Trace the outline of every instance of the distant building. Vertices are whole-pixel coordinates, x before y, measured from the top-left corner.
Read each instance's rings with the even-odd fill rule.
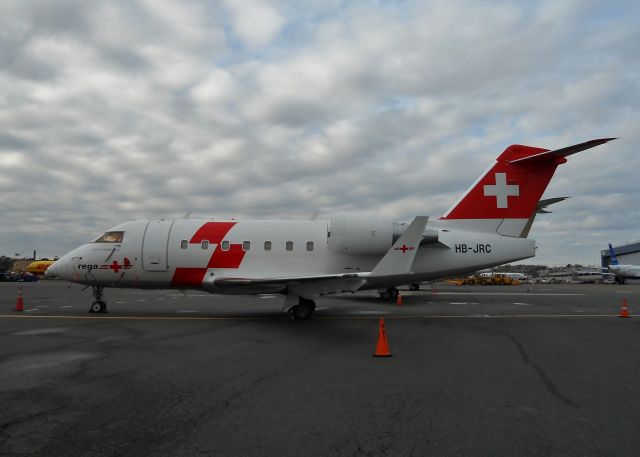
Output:
[[[14,271],[12,272],[19,273],[26,272],[27,266],[33,262],[33,259],[14,259],[10,271]]]
[[[13,259],[9,257],[3,255],[1,256],[0,257],[0,274],[4,274],[3,273],[12,271]]]
[[[584,267],[580,265],[575,266],[559,267],[552,268],[541,272],[540,280],[545,282],[547,281],[553,283],[591,283],[602,282],[604,278],[599,267]]]
[[[617,259],[620,264],[625,264],[640,265],[640,241],[637,241],[617,246],[613,246]],[[608,248],[601,251],[601,266],[606,270],[610,264],[611,261]]]

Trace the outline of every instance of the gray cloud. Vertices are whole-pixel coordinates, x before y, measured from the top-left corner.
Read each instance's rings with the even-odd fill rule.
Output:
[[[67,1],[53,2],[4,1],[0,8],[0,178],[3,223],[0,227],[0,254],[37,250],[44,255],[59,255],[121,221],[139,217],[197,215],[294,218],[345,211],[371,211],[399,218],[442,214],[504,148],[513,143],[555,148],[602,136],[621,136],[618,142],[569,158],[547,191],[547,196],[574,195],[534,224],[539,263],[593,262],[609,240],[617,243],[634,239],[640,216],[638,208],[637,160],[639,96],[638,6],[630,2],[495,2],[410,2],[368,3],[260,1],[227,2]]]

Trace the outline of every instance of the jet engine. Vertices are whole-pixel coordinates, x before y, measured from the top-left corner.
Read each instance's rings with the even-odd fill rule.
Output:
[[[410,223],[403,223],[375,216],[361,215],[333,215],[329,221],[328,246],[331,251],[346,252],[359,255],[384,255],[407,228]],[[438,231],[427,227],[420,244],[423,245],[438,242]]]
[[[373,216],[345,215],[335,215],[330,218],[329,227],[328,246],[330,250],[341,252],[347,252],[351,254],[377,255],[386,253],[393,243],[394,235],[394,222],[389,219],[384,219]]]

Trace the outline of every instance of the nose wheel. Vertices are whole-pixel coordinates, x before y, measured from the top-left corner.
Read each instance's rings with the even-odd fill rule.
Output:
[[[89,308],[89,313],[107,313],[107,305],[104,299],[103,294],[104,287],[100,286],[92,286],[93,294],[95,301],[91,305],[90,310]]]

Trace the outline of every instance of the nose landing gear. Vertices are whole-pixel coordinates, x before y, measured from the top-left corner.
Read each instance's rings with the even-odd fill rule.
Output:
[[[91,305],[90,310],[89,308],[89,313],[107,313],[107,305],[104,299],[103,294],[104,286],[92,286],[93,294],[95,301]]]

